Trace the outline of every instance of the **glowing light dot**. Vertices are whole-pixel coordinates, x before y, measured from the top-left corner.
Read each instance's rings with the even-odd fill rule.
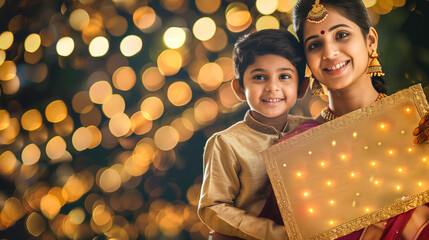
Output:
[[[357,132],[354,132],[353,135],[353,137],[357,137]]]
[[[91,41],[89,45],[89,51],[92,57],[100,57],[105,55],[109,49],[109,41],[103,36],[100,36],[96,37],[92,40]]]
[[[306,198],[307,196],[308,198],[309,194],[308,192],[304,192],[303,194]]]
[[[375,162],[371,162],[371,166],[375,166],[377,164]]]
[[[397,187],[396,185],[396,189],[399,190],[402,188],[398,185]]]
[[[333,201],[332,199],[329,203],[332,205],[335,203],[334,199]]]
[[[385,127],[385,124],[380,124],[380,128],[383,129],[385,129],[386,125]]]
[[[393,150],[389,150],[389,154],[392,155],[393,154]]]
[[[332,146],[336,146],[336,141],[332,141]]]
[[[334,224],[334,221],[330,221],[329,224],[332,225]]]
[[[367,146],[365,146],[364,149],[367,150],[370,148]]]
[[[327,184],[329,186],[333,185],[332,184],[332,182],[331,181],[327,181],[326,185]]]
[[[405,134],[405,131],[403,130],[402,129],[401,134]]]
[[[412,152],[412,148],[408,148],[408,152]]]
[[[299,171],[297,174],[298,178],[299,177],[302,175]]]
[[[186,33],[184,29],[177,27],[172,27],[168,28],[164,34],[164,35],[163,39],[166,46],[173,49],[176,49],[180,47],[185,43],[186,39]]]
[[[380,184],[378,183],[380,182],[376,180],[374,183],[376,185]]]
[[[321,162],[320,164],[322,167],[325,166],[325,162]]]
[[[355,177],[355,173],[352,172],[350,175],[351,177]]]
[[[128,57],[132,56],[136,54],[142,49],[143,43],[140,37],[139,37],[135,35],[129,35],[122,40],[120,44],[120,49],[123,55],[127,57]]]
[[[406,112],[410,112],[411,111],[410,108],[406,108]]]
[[[368,208],[366,208],[365,211],[368,212],[371,210]]]
[[[310,151],[307,153],[310,155],[312,155],[312,152]]]
[[[402,168],[398,168],[398,172],[401,173],[403,171]]]
[[[283,166],[284,167],[288,166],[284,163]]]
[[[307,210],[311,213],[313,213],[315,211],[311,208],[310,208]]]
[[[422,161],[425,162],[427,161],[427,158],[423,158]]]
[[[342,154],[344,155],[341,155],[341,159],[344,159],[342,160],[346,159],[346,155]]]
[[[57,53],[61,56],[68,56],[73,52],[75,45],[74,40],[70,37],[62,37],[57,43],[56,47]]]
[[[418,186],[422,186],[422,182],[420,182],[419,181]]]
[[[383,144],[380,142],[378,142],[377,145],[380,146]]]

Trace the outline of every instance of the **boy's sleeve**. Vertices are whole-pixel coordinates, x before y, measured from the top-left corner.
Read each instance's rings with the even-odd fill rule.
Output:
[[[198,209],[198,214],[201,220],[208,226],[215,231],[222,234],[230,236],[236,236],[245,239],[287,239],[285,227],[277,224],[270,219],[258,217],[249,213],[244,210],[235,207],[235,200],[240,191],[240,181],[238,175],[240,171],[240,167],[233,149],[220,135],[216,135],[211,138],[207,142],[204,154],[204,175]]]

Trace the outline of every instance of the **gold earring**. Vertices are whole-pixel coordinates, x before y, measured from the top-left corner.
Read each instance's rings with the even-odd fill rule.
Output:
[[[384,76],[385,74],[382,70],[382,68],[380,63],[378,60],[378,55],[376,51],[373,51],[370,57],[371,59],[369,63],[368,69],[367,73],[372,77],[373,76]]]
[[[325,93],[323,87],[317,79],[312,76],[313,81],[311,89],[312,89],[312,96],[317,96],[324,95]]]

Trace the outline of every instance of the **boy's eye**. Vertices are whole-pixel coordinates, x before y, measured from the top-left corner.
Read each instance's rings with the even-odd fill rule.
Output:
[[[252,77],[254,78],[252,79],[259,80],[263,80],[266,78],[262,75],[256,75]]]
[[[289,79],[292,77],[290,75],[286,74],[282,74],[282,76],[281,74],[279,78],[282,79]]]
[[[336,39],[341,39],[346,37],[350,35],[349,34],[345,32],[339,32],[338,34],[337,32]]]

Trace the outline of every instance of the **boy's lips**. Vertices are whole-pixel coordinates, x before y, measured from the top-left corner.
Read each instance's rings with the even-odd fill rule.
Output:
[[[262,99],[263,102],[275,103],[278,102],[285,100],[284,98],[265,98],[267,99]]]

